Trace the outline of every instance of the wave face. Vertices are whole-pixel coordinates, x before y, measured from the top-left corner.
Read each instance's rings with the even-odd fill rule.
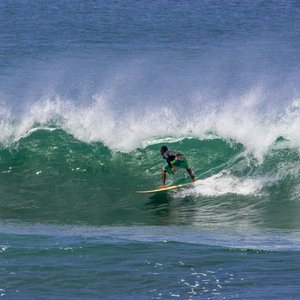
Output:
[[[262,160],[258,160],[244,145],[233,140],[227,140],[209,133],[205,138],[187,137],[161,137],[143,141],[144,145],[126,152],[112,150],[100,142],[84,142],[62,129],[54,126],[34,128],[25,136],[9,147],[2,147],[0,154],[1,164],[0,179],[1,189],[0,216],[2,220],[10,220],[68,224],[111,225],[196,225],[212,228],[265,228],[300,229],[299,214],[300,168],[298,148],[291,142],[279,137],[267,151]],[[164,161],[159,153],[159,148],[163,144],[182,152],[187,156],[195,174],[201,181],[196,187],[165,194],[143,196],[136,194],[136,190],[153,188],[160,185],[161,171]],[[178,169],[174,177],[168,177],[169,184],[190,181],[185,171]]]

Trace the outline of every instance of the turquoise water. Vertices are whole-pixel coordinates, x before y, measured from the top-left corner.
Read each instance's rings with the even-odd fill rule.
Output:
[[[300,299],[299,279],[300,221],[299,107],[300,7],[297,1],[194,1],[84,1],[6,1],[0,3],[0,279],[0,296],[9,299]],[[196,186],[176,191],[151,195],[138,195],[136,190],[159,188],[161,181],[161,169],[165,162],[158,151],[163,144],[185,154],[199,182]],[[190,180],[185,170],[177,169],[174,176],[167,176],[168,184],[184,183]]]

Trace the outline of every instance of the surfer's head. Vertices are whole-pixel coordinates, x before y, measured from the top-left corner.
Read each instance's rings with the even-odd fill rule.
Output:
[[[163,154],[164,153],[168,150],[167,146],[162,146],[160,149],[160,153]]]

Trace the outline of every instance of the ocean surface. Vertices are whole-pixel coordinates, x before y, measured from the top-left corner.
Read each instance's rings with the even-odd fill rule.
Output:
[[[300,1],[234,1],[183,1],[88,0],[84,1],[6,0],[0,2],[0,297],[7,299],[300,299]],[[158,151],[162,145],[184,153],[199,182],[193,186],[175,191],[150,195],[140,195],[135,191],[156,188],[161,185],[161,170],[165,162]],[[191,181],[185,170],[176,169],[175,175],[167,177],[167,184],[177,184]]]

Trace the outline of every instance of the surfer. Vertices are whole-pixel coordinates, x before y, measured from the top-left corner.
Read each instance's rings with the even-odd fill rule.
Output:
[[[189,167],[188,162],[184,155],[178,152],[174,151],[168,150],[167,146],[163,146],[160,148],[160,152],[163,157],[167,162],[165,166],[163,167],[162,172],[162,184],[161,188],[165,188],[166,177],[166,173],[170,174],[170,173],[174,174],[174,166],[182,168],[185,168],[189,174],[193,182],[194,181],[196,180],[191,168]]]

